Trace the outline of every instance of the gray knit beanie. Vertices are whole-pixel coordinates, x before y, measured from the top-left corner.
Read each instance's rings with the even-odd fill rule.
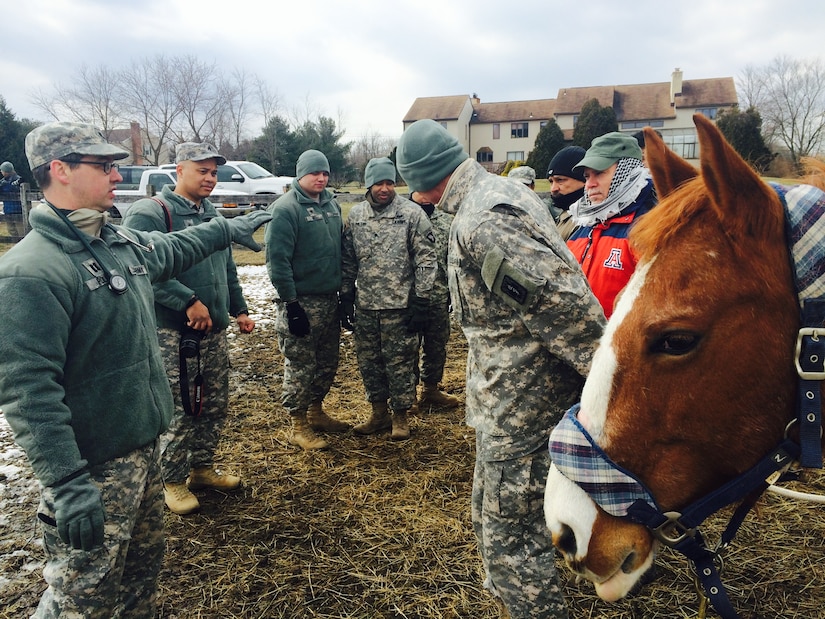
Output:
[[[389,180],[396,183],[396,171],[395,166],[391,160],[387,157],[381,158],[373,158],[367,164],[365,170],[365,185],[368,189],[380,181]]]
[[[306,150],[299,157],[296,164],[296,181],[309,173],[322,172],[330,173],[330,168],[328,160],[324,154],[317,150]]]
[[[437,122],[429,119],[417,120],[405,130],[400,139],[397,150],[397,169],[407,184],[411,192],[420,191],[429,191],[450,174],[469,157],[456,138]]]

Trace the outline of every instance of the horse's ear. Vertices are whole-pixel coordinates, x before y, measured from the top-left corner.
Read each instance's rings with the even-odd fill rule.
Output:
[[[773,234],[775,225],[783,226],[784,217],[780,200],[775,192],[761,178],[755,171],[727,142],[716,126],[702,114],[695,114],[693,118],[698,134],[700,149],[700,164],[703,180],[708,190],[708,194],[723,222],[731,233],[739,231],[751,235]],[[741,208],[746,208],[748,212],[740,213],[735,211]],[[764,208],[752,208],[756,204],[764,205]],[[737,226],[744,226],[745,229],[737,230]]]
[[[684,182],[697,176],[698,172],[693,166],[670,150],[656,131],[648,127],[644,129],[645,145],[645,158],[652,175],[657,195],[661,198],[667,195]]]

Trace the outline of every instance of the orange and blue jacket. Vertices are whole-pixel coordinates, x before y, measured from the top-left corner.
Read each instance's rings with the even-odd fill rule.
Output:
[[[582,268],[594,294],[600,302],[608,319],[612,314],[615,300],[618,294],[628,282],[635,269],[637,260],[628,243],[628,233],[634,221],[652,209],[657,202],[655,191],[650,181],[633,203],[611,218],[592,227],[584,226],[577,228],[568,240],[567,245]]]

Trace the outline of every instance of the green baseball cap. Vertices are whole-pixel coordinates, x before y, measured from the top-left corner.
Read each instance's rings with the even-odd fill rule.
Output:
[[[611,132],[594,139],[584,156],[578,164],[574,166],[573,172],[583,168],[588,168],[601,172],[623,158],[631,158],[642,160],[642,152],[637,141],[632,135],[619,132]]]

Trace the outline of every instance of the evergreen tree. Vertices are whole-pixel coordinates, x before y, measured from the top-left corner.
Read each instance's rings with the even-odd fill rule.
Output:
[[[765,172],[775,156],[767,147],[762,132],[762,121],[761,116],[755,108],[749,107],[746,111],[742,112],[737,108],[722,110],[717,119],[717,126],[731,146],[752,166],[761,174]]]
[[[538,178],[545,178],[551,160],[554,155],[565,146],[564,137],[563,133],[555,119],[551,119],[539,132],[537,136],[534,149],[529,153],[526,164],[535,170]]]
[[[248,159],[262,166],[277,176],[294,176],[297,157],[300,153],[295,153],[295,140],[293,134],[286,121],[280,117],[276,116],[269,120],[265,126],[261,135],[254,140],[252,146],[247,155]]]
[[[618,125],[614,109],[607,106],[603,107],[599,104],[598,100],[594,98],[584,104],[581,109],[573,135],[573,144],[588,149],[593,139],[607,133],[617,131]]]
[[[0,94],[0,162],[9,160],[15,167],[15,171],[22,177],[24,182],[34,186],[33,177],[29,168],[28,161],[25,155],[25,136],[38,125],[32,121],[26,119],[19,121],[7,106],[4,97]]]

